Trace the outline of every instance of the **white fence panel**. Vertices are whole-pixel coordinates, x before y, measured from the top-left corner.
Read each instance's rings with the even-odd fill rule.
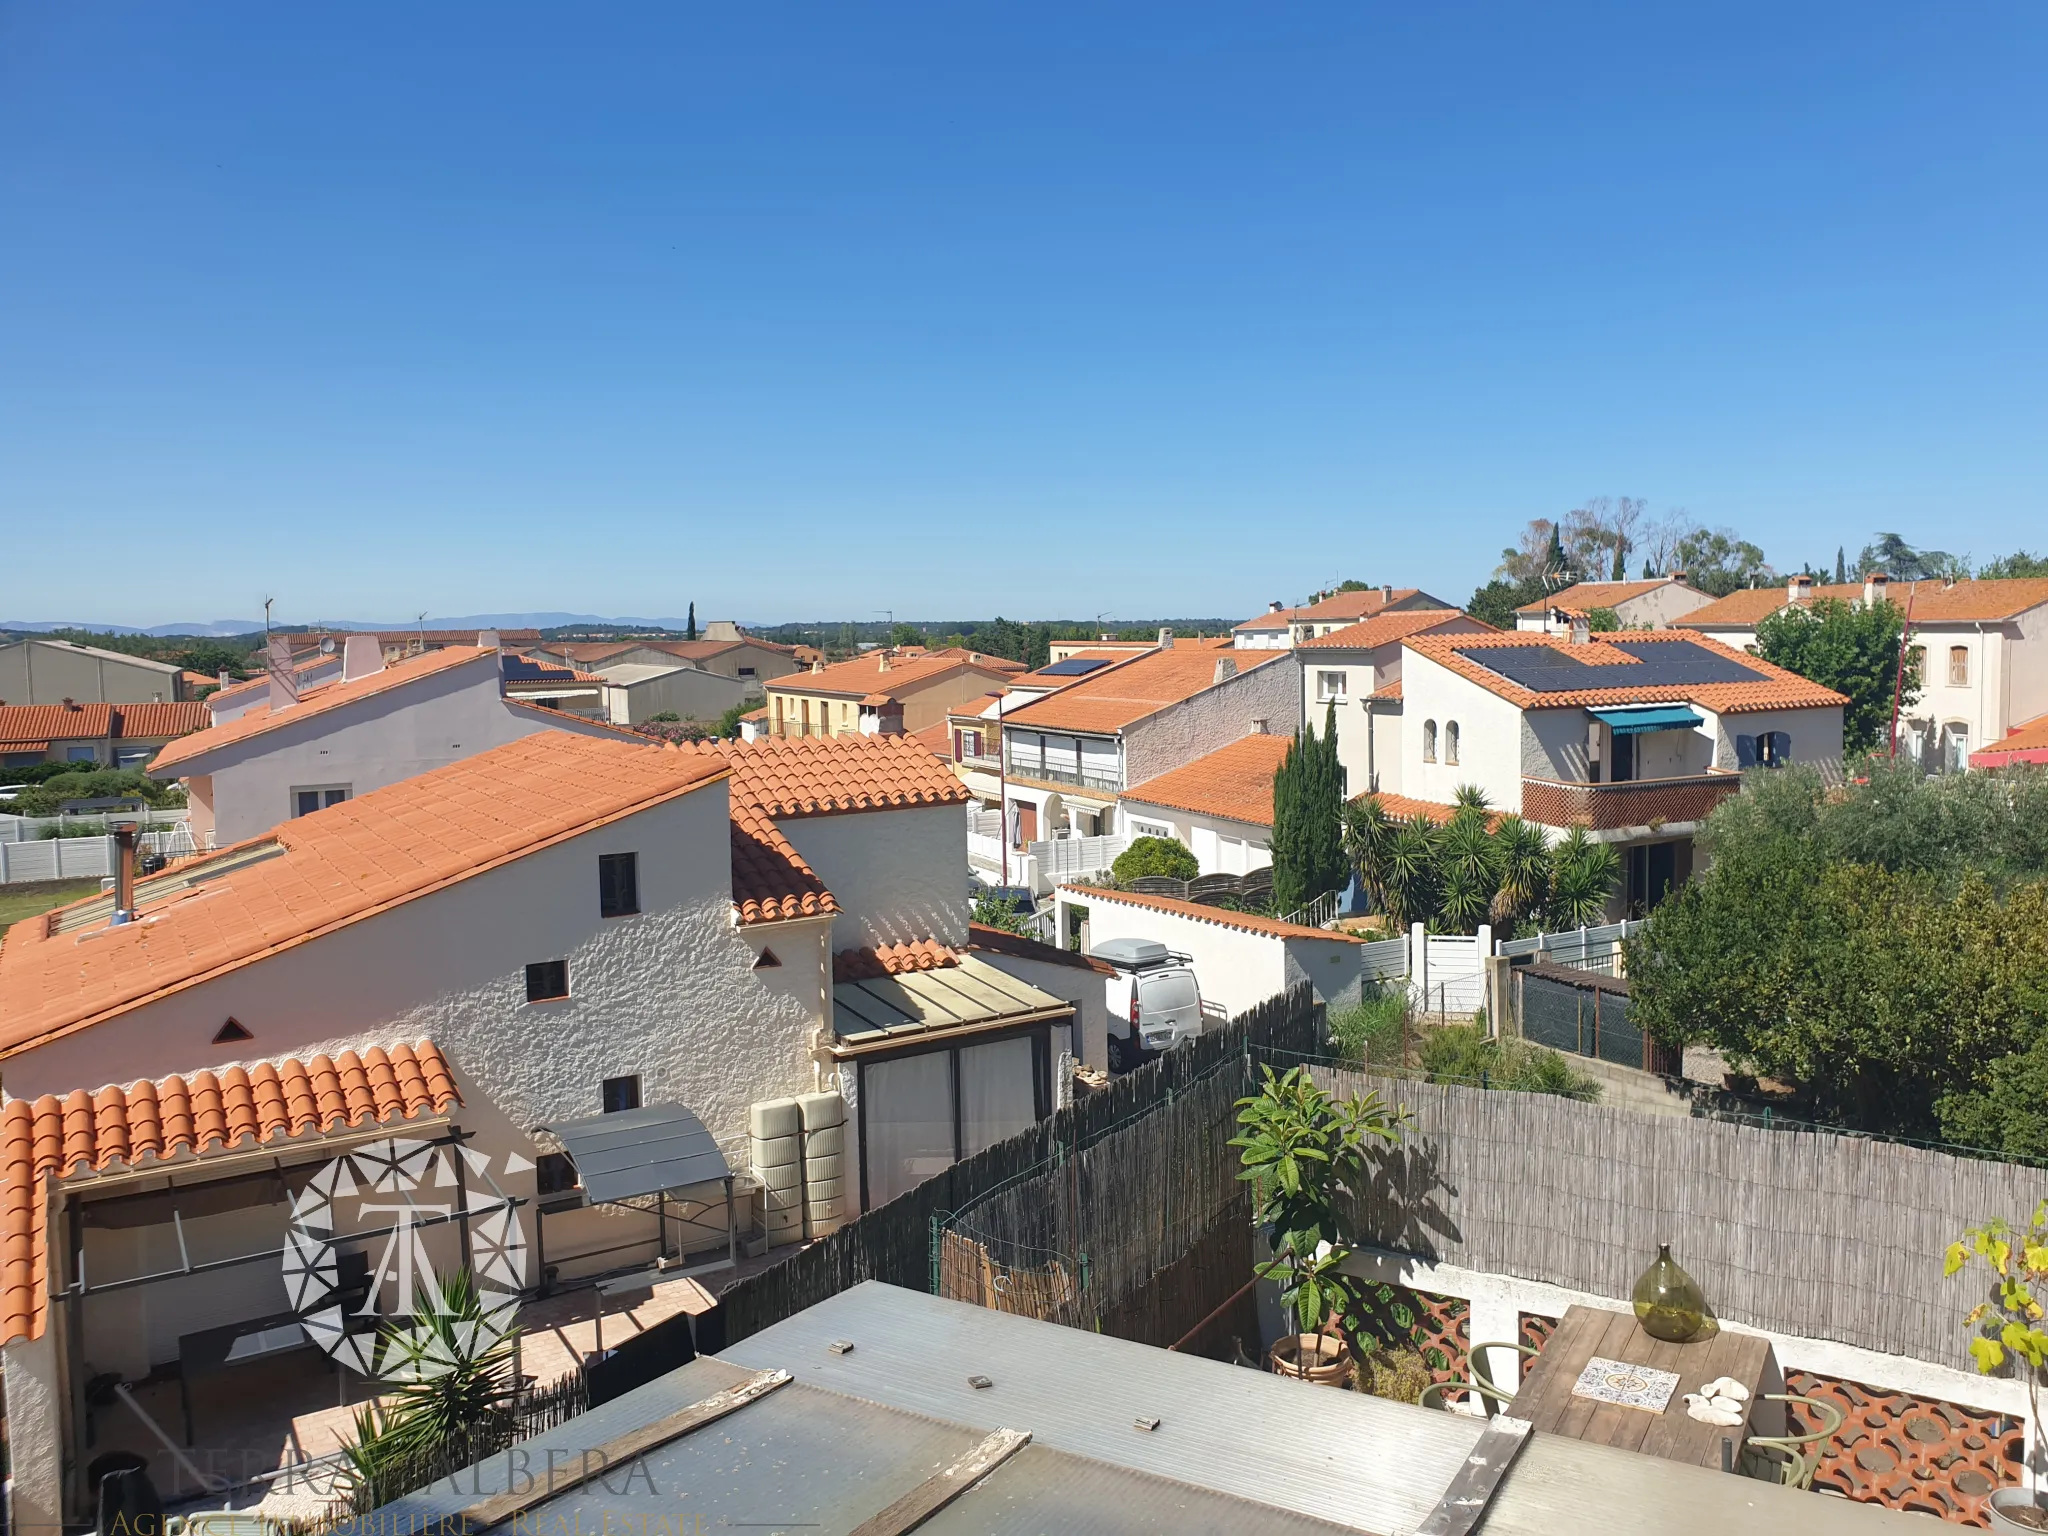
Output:
[[[1513,957],[1528,956],[1544,962],[1615,975],[1621,974],[1621,941],[1644,928],[1644,920],[1631,920],[1620,923],[1536,935],[1525,939],[1502,941],[1496,953]]]
[[[114,873],[114,841],[108,837],[47,839],[30,842],[0,842],[0,884],[105,877]]]
[[[1411,975],[1411,990],[1415,993],[1417,1004],[1423,1011],[1454,1015],[1474,1013],[1483,1001],[1482,941],[1480,936],[1434,935],[1426,937],[1424,963],[1421,976]],[[1491,942],[1489,933],[1484,947],[1490,950]]]
[[[1028,850],[1039,871],[1052,885],[1108,871],[1127,845],[1125,837],[1107,836],[1055,839],[1031,842]]]
[[[1405,937],[1366,943],[1361,949],[1362,973],[1367,981],[1384,981],[1404,978],[1408,975],[1410,943]]]

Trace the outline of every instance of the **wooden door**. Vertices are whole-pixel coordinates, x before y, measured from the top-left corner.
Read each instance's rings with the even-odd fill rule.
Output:
[[[1034,803],[1019,801],[1018,806],[1018,846],[1025,846],[1037,839],[1038,825],[1038,808]]]

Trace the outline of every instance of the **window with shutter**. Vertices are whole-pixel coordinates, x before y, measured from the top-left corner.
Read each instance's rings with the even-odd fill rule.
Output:
[[[601,917],[606,919],[639,913],[637,889],[637,853],[628,852],[600,855],[599,862]]]

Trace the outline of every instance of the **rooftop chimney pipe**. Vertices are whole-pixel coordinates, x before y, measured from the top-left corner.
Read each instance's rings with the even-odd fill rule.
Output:
[[[133,921],[134,887],[137,829],[133,823],[117,825],[112,832],[116,845],[114,909],[109,926],[119,926]]]
[[[1169,627],[1161,627],[1158,631],[1157,646],[1162,649],[1172,648],[1173,643],[1173,630]]]

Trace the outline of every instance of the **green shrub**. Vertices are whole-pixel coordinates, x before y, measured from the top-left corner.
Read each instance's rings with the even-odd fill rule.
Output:
[[[1112,867],[1112,875],[1119,883],[1146,877],[1162,876],[1186,881],[1196,879],[1200,873],[1198,860],[1186,847],[1175,839],[1156,837],[1140,837],[1118,856]]]
[[[1419,1052],[1422,1066],[1432,1082],[1454,1082],[1503,1090],[1544,1093],[1587,1101],[1599,1098],[1599,1085],[1594,1079],[1575,1070],[1560,1053],[1515,1039],[1493,1039],[1483,1024],[1443,1026],[1428,1030],[1422,1037]]]
[[[185,805],[185,795],[179,784],[158,782],[139,770],[102,768],[90,765],[67,765],[70,770],[23,789],[8,805],[13,814],[28,816],[55,816],[64,801],[123,796],[141,797],[152,808],[172,808]]]

